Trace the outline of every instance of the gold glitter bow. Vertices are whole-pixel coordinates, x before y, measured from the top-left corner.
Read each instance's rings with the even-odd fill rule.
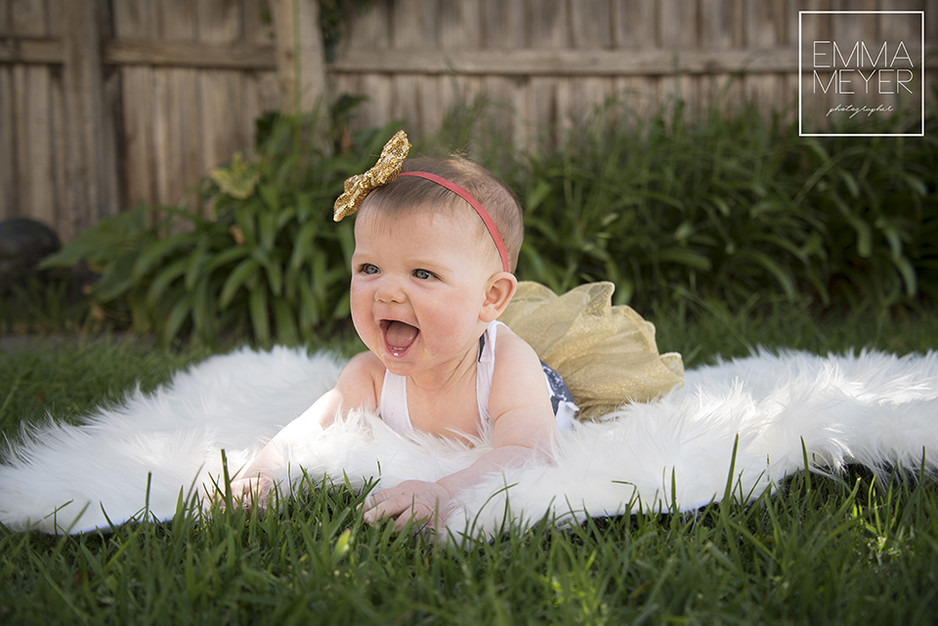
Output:
[[[368,194],[373,190],[389,183],[397,178],[411,146],[404,130],[399,130],[385,145],[376,164],[363,174],[352,176],[345,181],[343,194],[338,197],[334,206],[334,221],[339,222],[344,218],[357,212]]]

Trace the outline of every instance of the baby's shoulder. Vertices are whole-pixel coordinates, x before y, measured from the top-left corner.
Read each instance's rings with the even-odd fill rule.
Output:
[[[495,352],[497,361],[516,359],[530,360],[531,358],[537,359],[536,353],[530,345],[514,332],[507,325],[501,324],[497,327],[497,338]]]
[[[350,359],[339,375],[336,386],[350,406],[362,406],[368,408],[376,408],[378,396],[385,372],[385,368],[379,359],[370,352],[363,352]]]
[[[497,331],[497,339],[495,347],[495,376],[509,374],[514,377],[523,372],[536,373],[541,373],[540,360],[532,347],[508,327],[500,324]]]

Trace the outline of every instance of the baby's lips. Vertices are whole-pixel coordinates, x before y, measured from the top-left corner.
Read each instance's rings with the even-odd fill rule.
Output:
[[[382,320],[381,325],[384,332],[387,345],[394,351],[402,352],[406,350],[414,343],[419,333],[419,329],[407,323],[396,320]]]

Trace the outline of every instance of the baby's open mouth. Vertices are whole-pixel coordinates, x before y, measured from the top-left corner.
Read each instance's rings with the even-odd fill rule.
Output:
[[[416,339],[419,333],[419,329],[409,324],[395,320],[381,320],[380,326],[384,333],[385,341],[387,347],[393,356],[400,356],[409,349]]]

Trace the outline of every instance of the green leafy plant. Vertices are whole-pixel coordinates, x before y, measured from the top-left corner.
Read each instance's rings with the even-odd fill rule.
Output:
[[[131,211],[100,222],[44,262],[46,267],[70,265],[82,259],[102,275],[89,294],[101,311],[128,311],[135,331],[154,332],[164,344],[186,334],[199,342],[214,344],[225,334],[248,335],[260,343],[303,341],[326,331],[348,316],[347,280],[353,244],[351,223],[333,224],[331,206],[347,177],[368,168],[390,131],[379,128],[355,135],[349,152],[328,153],[315,144],[316,118],[305,116],[267,116],[258,121],[258,144],[253,155],[235,154],[228,163],[211,171],[200,183],[204,208],[139,205]]]
[[[526,235],[520,274],[561,291],[585,281],[610,280],[618,284],[617,299],[645,309],[665,303],[678,311],[700,300],[719,299],[732,308],[752,305],[752,297],[767,305],[780,300],[813,302],[820,309],[866,307],[879,311],[934,301],[938,215],[938,153],[934,139],[800,139],[794,126],[776,117],[767,120],[752,108],[727,113],[716,106],[701,119],[689,121],[680,102],[650,120],[638,119],[620,102],[610,102],[575,127],[561,144],[547,144],[529,155],[512,184],[520,193],[525,210]]]
[[[864,309],[881,314],[909,307],[933,307],[938,297],[938,142],[935,138],[800,138],[794,125],[747,108],[728,111],[717,105],[690,120],[680,100],[650,119],[640,118],[620,100],[607,103],[563,133],[529,151],[505,151],[503,134],[493,134],[492,103],[477,99],[447,117],[443,128],[424,142],[436,153],[467,152],[501,176],[519,194],[525,212],[526,236],[519,265],[519,278],[541,281],[559,293],[585,281],[608,280],[617,284],[616,301],[644,310],[666,310],[676,315],[700,311],[702,302],[723,302],[729,310],[762,310],[786,301],[819,312]],[[339,100],[332,111],[327,144],[313,142],[315,119],[270,115],[258,121],[258,145],[252,156],[236,155],[201,181],[203,208],[141,206],[88,229],[46,264],[65,265],[84,260],[103,275],[92,291],[96,317],[127,315],[136,330],[155,331],[164,343],[185,335],[210,344],[224,334],[250,335],[262,343],[322,337],[348,316],[347,269],[353,243],[350,223],[332,224],[330,207],[345,178],[368,169],[394,127],[351,134],[348,122],[355,100]],[[936,124],[938,112],[932,110],[926,124]]]
[[[826,248],[829,252],[827,272],[828,304],[851,308],[868,303],[879,309],[935,298],[934,267],[938,259],[934,245],[936,222],[938,218],[938,142],[933,138],[890,138],[878,137],[859,142],[852,138],[833,138],[827,141],[807,141],[808,149],[803,151],[805,182],[795,199],[796,205],[807,204],[823,222]]]

